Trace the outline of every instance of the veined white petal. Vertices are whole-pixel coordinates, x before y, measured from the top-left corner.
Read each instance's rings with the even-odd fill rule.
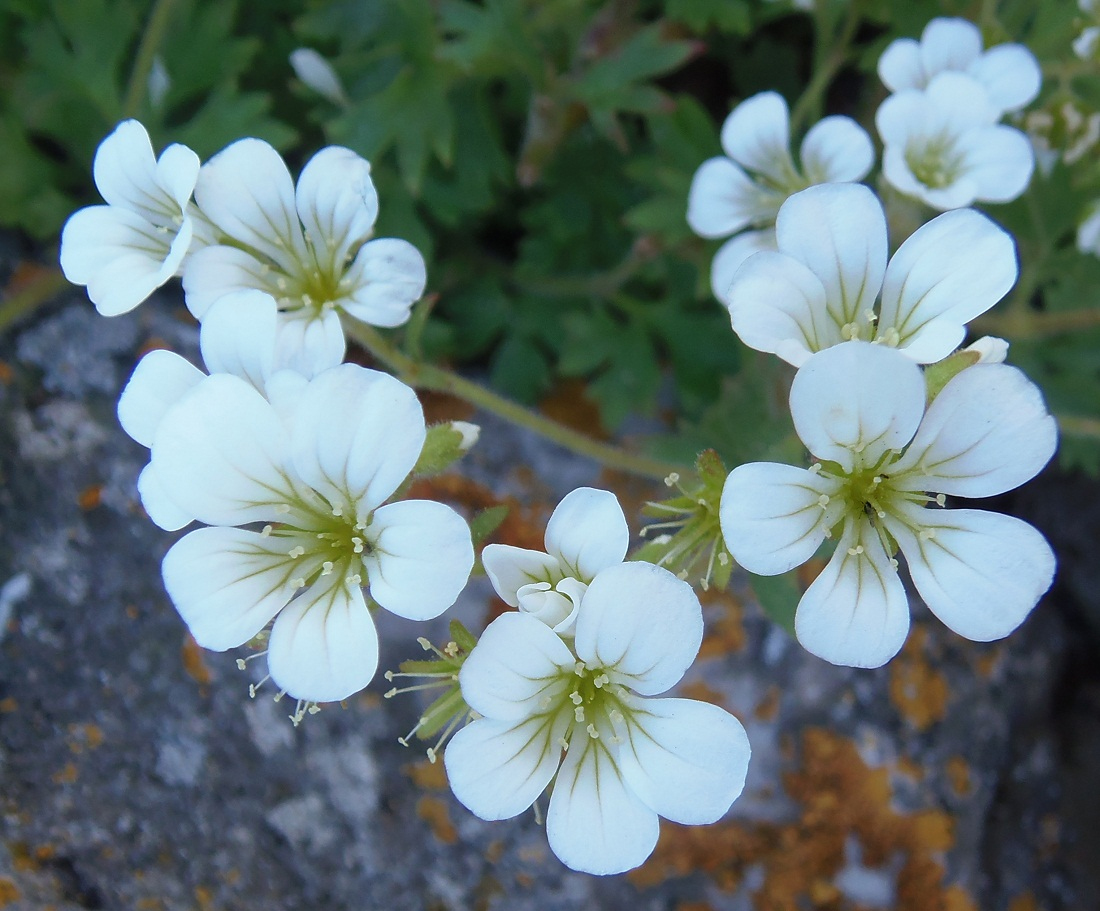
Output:
[[[573,635],[576,619],[587,585],[574,578],[568,577],[563,579],[554,586],[547,582],[537,582],[522,586],[517,593],[520,610],[538,619],[560,635]]]
[[[293,461],[300,477],[327,498],[330,504],[353,512],[362,521],[394,492],[412,470],[427,438],[422,410],[414,391],[390,375],[345,363],[317,375],[303,393],[292,425]]]
[[[879,76],[884,85],[892,92],[899,92],[908,89],[920,89],[924,87],[925,78],[920,56],[919,42],[911,38],[900,38],[890,43],[880,57],[877,66]]]
[[[623,562],[629,545],[629,531],[624,513],[615,495],[609,491],[583,487],[572,491],[561,500],[548,521],[545,536],[546,551],[555,556],[566,573],[587,583],[599,572],[609,566]]]
[[[738,466],[728,476],[723,489],[719,512],[723,538],[733,558],[748,571],[763,575],[773,575],[787,571],[803,563],[813,555],[824,540],[828,530],[838,522],[846,508],[843,498],[838,496],[842,488],[842,482],[815,472],[779,463],[751,463]]]
[[[273,682],[293,698],[321,703],[341,701],[362,689],[371,681],[378,664],[378,641],[377,632],[359,586],[348,585],[338,573],[321,576],[281,611],[274,623],[269,640],[268,665]]]
[[[428,500],[406,500],[384,506],[375,511],[365,534],[370,543],[370,553],[364,557],[372,598],[385,609],[408,619],[425,620],[436,617],[453,604],[466,584],[474,559],[470,530],[465,520],[448,505]]]
[[[318,315],[314,309],[301,308],[295,311],[279,312],[276,326],[274,370],[290,370],[310,378],[342,363],[346,352],[346,341],[338,313],[331,309],[324,310]]]
[[[200,332],[200,349],[209,373],[228,373],[240,377],[263,394],[268,376],[273,373],[277,314],[276,303],[270,295],[258,290],[235,291],[220,297],[204,315]]]
[[[960,335],[964,325],[994,305],[1011,289],[1019,274],[1015,246],[1011,236],[985,216],[973,210],[966,209],[945,213],[922,226],[902,244],[890,261],[885,274],[877,332],[880,339],[893,329],[898,335],[897,345],[902,351],[918,343],[926,324],[941,318],[958,324]],[[955,349],[928,352],[918,361],[926,363],[943,359]]]
[[[929,117],[929,102],[924,93],[918,90],[903,90],[887,97],[877,109],[875,117],[875,126],[886,148],[893,146],[900,147],[903,156],[904,149],[911,135],[920,136],[926,132],[924,124]]]
[[[201,371],[180,355],[164,349],[156,349],[148,353],[140,360],[119,399],[117,411],[121,426],[130,437],[143,446],[151,447],[157,429],[165,413],[205,376]]]
[[[982,42],[980,30],[972,23],[962,18],[935,18],[928,23],[922,33],[920,44],[921,61],[923,70],[929,80],[944,71],[964,71],[979,58],[982,52]]]
[[[93,164],[93,176],[100,193],[109,205],[129,210],[156,225],[168,225],[180,216],[195,184],[200,161],[191,150],[179,145],[170,146],[162,155],[161,164],[157,163],[148,133],[140,122],[131,119],[121,122],[99,146]]]
[[[1003,125],[993,125],[970,131],[959,139],[958,150],[964,156],[967,176],[977,185],[977,199],[992,202],[1007,202],[1020,196],[1027,187],[1033,174],[1035,162],[1033,147],[1025,134],[1015,128]]]
[[[237,241],[253,248],[280,265],[288,273],[295,274],[308,255],[295,204],[293,181],[282,158],[268,143],[258,139],[245,138],[231,144],[212,158],[201,168],[195,189],[195,198],[202,211],[221,231]]]
[[[412,306],[423,294],[426,283],[426,268],[421,254],[413,245],[401,239],[382,238],[369,241],[361,247],[341,282],[343,297],[337,302],[349,315],[374,326],[391,327],[400,325],[407,321]]]
[[[187,534],[172,546],[164,558],[162,572],[166,590],[197,643],[203,647],[219,651],[238,646],[255,636],[293,596],[297,586],[290,581],[299,575],[299,561],[289,558],[287,540],[238,528],[199,528]]]
[[[926,394],[923,373],[913,361],[891,348],[853,340],[816,353],[800,368],[792,384],[790,402],[793,421],[799,437],[811,452],[820,459],[837,462],[847,473],[859,464],[875,465],[887,450],[900,450],[912,439],[923,416]]]
[[[315,257],[328,259],[322,263],[334,272],[343,266],[349,250],[370,236],[378,211],[378,197],[370,176],[370,163],[349,149],[330,145],[314,155],[301,172],[296,189],[296,207],[307,236],[312,243]]]
[[[747,258],[734,277],[726,299],[733,329],[744,344],[757,350],[774,353],[796,366],[804,362],[812,353],[841,342],[840,328],[829,311],[825,290],[819,278],[798,260],[779,252],[765,251]]]
[[[836,550],[826,567],[803,595],[796,612],[795,627],[798,640],[808,651],[833,664],[865,668],[879,667],[895,656],[904,643],[910,624],[908,601],[901,581],[878,537],[864,517],[858,517],[847,522]]]
[[[872,309],[881,287],[887,260],[887,227],[882,207],[874,193],[864,185],[844,183],[813,186],[790,197],[780,210],[775,224],[779,251],[806,265],[820,280],[824,288],[829,312],[839,326],[862,319],[864,314]]]
[[[501,721],[485,718],[474,721],[457,732],[447,744],[443,759],[451,789],[459,801],[478,817],[489,821],[514,817],[532,805],[550,782],[560,763],[561,749],[558,740],[564,736],[569,718],[560,714],[539,715],[516,721]]]
[[[980,82],[986,90],[994,104],[1003,111],[1010,112],[1023,108],[1037,97],[1042,84],[1042,73],[1035,56],[1021,44],[1003,44],[991,48],[970,64],[967,72]]]
[[[701,606],[691,586],[663,568],[645,562],[629,562],[607,567],[592,580],[583,598],[576,625],[576,655],[591,668],[603,668],[614,672],[616,682],[621,682],[643,695],[662,693],[679,681],[698,653],[703,631]]]
[[[183,213],[187,209],[201,166],[201,161],[195,152],[182,144],[174,143],[165,148],[156,164],[156,181],[162,193],[166,194],[178,209],[178,213]]]
[[[776,241],[774,227],[761,230],[742,232],[731,238],[719,248],[712,261],[711,270],[711,286],[715,297],[724,304],[728,306],[728,295],[736,273],[749,257],[758,252],[776,250]]]
[[[516,722],[543,712],[550,707],[540,704],[546,696],[554,697],[564,692],[575,664],[574,656],[558,635],[536,618],[521,612],[506,612],[490,623],[461,667],[459,680],[463,697],[469,706],[483,716],[499,721]]]
[[[659,827],[657,814],[643,803],[624,781],[614,758],[600,741],[579,735],[573,738],[554,784],[546,819],[547,838],[552,851],[567,867],[599,876],[620,873],[638,866],[652,853],[658,839]]]
[[[958,509],[938,510],[912,506],[907,524],[888,517],[887,524],[905,555],[915,587],[931,610],[956,633],[974,641],[988,641],[1003,638],[1019,626],[1050,586],[1054,576],[1055,556],[1045,538],[1035,528],[1016,518],[982,510]]]
[[[484,568],[498,596],[512,607],[518,607],[518,590],[529,584],[540,582],[556,583],[564,574],[556,558],[546,553],[519,548],[511,545],[489,544],[484,547],[481,557]]]
[[[991,101],[983,86],[972,77],[962,72],[944,71],[931,78],[925,93],[927,100],[927,118],[925,126],[930,136],[941,133],[954,137],[961,136],[970,129],[995,124],[1002,114]]]
[[[167,531],[176,531],[194,521],[195,516],[177,504],[159,478],[151,462],[142,469],[136,484],[143,508],[150,519],[160,528]]]
[[[152,446],[152,461],[159,476],[181,508],[189,509],[197,519],[211,525],[235,525],[287,517],[278,511],[298,501],[298,494],[286,471],[289,445],[285,431],[274,408],[254,389],[243,380],[227,373],[206,377],[169,410],[159,424]]]
[[[841,116],[828,116],[817,122],[807,133],[801,146],[800,157],[803,172],[810,183],[861,181],[873,167],[875,154],[872,142],[865,130],[849,117]]]
[[[270,268],[252,254],[234,247],[217,244],[203,247],[190,255],[185,265],[182,280],[187,308],[197,319],[202,320],[215,301],[230,293],[257,290],[274,295],[278,294]]]
[[[702,237],[713,238],[728,236],[750,225],[766,220],[773,220],[778,205],[771,206],[776,194],[763,190],[736,164],[727,157],[716,157],[703,162],[693,177],[688,197],[687,222],[694,232]]]
[[[955,376],[932,402],[910,446],[901,459],[891,467],[892,484],[898,489],[927,490],[968,497],[988,497],[1011,490],[1035,476],[1051,458],[1057,446],[1057,424],[1046,408],[1039,388],[1019,369],[1002,364],[976,364]]]
[[[767,176],[781,185],[789,184],[795,173],[790,154],[789,114],[786,102],[778,93],[769,91],[754,95],[737,105],[723,123],[720,136],[722,146],[731,159],[750,171]]]
[[[743,789],[751,751],[745,729],[734,716],[715,705],[690,699],[674,698],[631,698],[629,702],[630,712],[626,716],[626,733],[618,757],[621,774],[628,787],[652,810],[661,816],[684,825],[710,824],[721,818]]]

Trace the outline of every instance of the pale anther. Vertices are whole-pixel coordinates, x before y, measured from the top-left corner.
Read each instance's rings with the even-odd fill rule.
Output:
[[[595,723],[589,723],[586,728],[589,735],[592,739],[599,739],[599,733],[594,724]]]
[[[578,722],[583,722],[585,719],[585,715],[583,706],[579,706],[574,709],[575,720]]]

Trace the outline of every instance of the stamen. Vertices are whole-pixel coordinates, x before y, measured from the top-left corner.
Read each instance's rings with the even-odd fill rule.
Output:
[[[296,589],[305,587],[306,581],[304,577],[297,577],[289,580],[289,584]]]
[[[676,472],[672,472],[663,480],[667,487],[672,488],[680,481],[680,475]]]
[[[605,672],[594,679],[593,683],[596,688],[601,688],[610,682],[608,675]]]
[[[825,494],[821,494],[818,499],[818,504],[822,509],[826,509],[829,503],[831,498]]]
[[[850,556],[856,556],[860,555],[864,553],[864,548],[862,544],[860,544],[855,547],[847,549]]]
[[[339,505],[332,507],[332,515],[335,517],[342,517],[343,513],[342,507]]]
[[[942,508],[946,506],[946,495],[943,493],[939,493],[935,498],[935,502]]]
[[[273,526],[270,524],[266,524],[263,528],[261,532],[261,537],[265,538],[270,536],[273,530]]]
[[[256,652],[243,658],[236,658],[236,664],[239,670],[245,670],[248,662],[267,655],[268,653],[267,650]]]
[[[326,575],[331,574],[334,570],[334,563],[330,561],[327,561],[322,564],[322,571],[321,575]]]
[[[934,530],[929,528],[925,528],[920,530],[919,535],[920,540],[931,540],[935,535]]]
[[[569,747],[569,741],[564,737],[559,737],[557,742],[561,747],[563,751],[567,751]]]
[[[288,504],[275,504],[275,511],[281,514],[287,514],[292,511],[292,507]]]
[[[352,573],[345,578],[346,583],[350,585],[360,585],[362,580],[360,574],[356,573]]]
[[[809,467],[808,471],[812,474],[819,473],[822,469],[821,463],[815,462]]]
[[[303,545],[298,545],[288,550],[288,555],[293,559],[297,559],[305,554],[305,549]]]
[[[578,691],[574,691],[574,692],[570,694],[570,698],[574,705],[580,705],[584,702],[583,698]]]
[[[586,728],[589,735],[592,739],[598,739],[600,735],[594,724],[595,723],[589,723]]]
[[[583,706],[577,706],[574,711],[575,719],[576,722],[584,722],[585,718],[585,715]]]
[[[270,679],[270,674],[263,677],[258,683],[249,685],[249,697],[254,699],[262,686]]]

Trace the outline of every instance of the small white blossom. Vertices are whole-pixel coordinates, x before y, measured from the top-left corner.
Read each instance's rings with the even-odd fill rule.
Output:
[[[1004,339],[993,336],[983,336],[962,350],[978,354],[979,358],[978,363],[994,364],[1002,363],[1006,360],[1010,344]]]
[[[550,847],[562,862],[576,870],[601,875],[623,872],[644,862],[658,841],[658,815],[682,824],[707,824],[720,819],[743,789],[750,751],[744,729],[734,716],[711,704],[680,698],[652,698],[676,684],[697,655],[703,632],[701,607],[691,587],[665,570],[647,563],[620,563],[600,571],[586,589],[571,644],[531,616],[510,611],[489,625],[458,674],[464,700],[480,717],[455,734],[443,756],[449,780],[456,797],[476,815],[489,820],[512,818],[531,806],[554,779],[545,825]]]
[[[97,148],[93,168],[95,183],[107,204],[87,207],[74,212],[63,228],[59,261],[66,278],[72,283],[87,286],[87,294],[101,314],[112,317],[132,310],[180,270],[196,232],[193,208],[189,202],[200,168],[199,157],[182,144],[170,144],[156,159],[146,130],[137,120],[125,120]]]
[[[747,257],[761,250],[774,249],[775,237],[773,228],[779,208],[790,195],[813,184],[862,180],[874,163],[874,151],[869,135],[850,118],[839,116],[826,117],[811,128],[801,144],[799,169],[790,153],[790,122],[786,101],[776,92],[762,92],[740,103],[724,121],[720,140],[727,157],[715,157],[703,163],[694,176],[689,195],[687,219],[693,231],[707,239],[735,235],[719,249],[712,265],[712,287],[717,298],[722,299],[736,270]]]
[[[379,641],[361,587],[383,608],[408,619],[431,619],[450,607],[465,584],[474,559],[469,528],[453,509],[432,501],[407,500],[384,505],[415,465],[426,436],[423,414],[414,392],[392,377],[354,365],[339,365],[316,376],[298,395],[289,420],[246,381],[229,373],[204,377],[166,412],[157,426],[152,444],[152,468],[177,507],[209,526],[188,533],[169,550],[162,565],[165,588],[198,644],[221,651],[248,642],[274,618],[267,654],[270,675],[280,689],[305,702],[328,702],[345,698],[368,684],[377,666]]]
[[[751,463],[734,468],[726,481],[719,510],[723,533],[731,554],[746,570],[767,576],[784,572],[808,560],[828,536],[839,539],[833,556],[799,602],[795,619],[796,636],[807,650],[835,664],[878,667],[898,653],[908,633],[910,612],[894,555],[904,554],[915,587],[933,613],[958,634],[978,642],[1003,638],[1022,622],[1051,584],[1056,558],[1039,531],[1019,519],[981,510],[933,508],[948,496],[989,497],[1011,490],[1034,476],[1048,462],[1056,447],[1056,426],[1037,388],[1019,370],[1002,364],[979,364],[960,371],[926,407],[925,381],[919,366],[891,349],[862,342],[849,342],[816,354],[799,369],[791,388],[790,405],[797,434],[819,463],[810,470],[776,463]]]
[[[992,307],[1013,285],[1019,272],[1013,238],[981,213],[967,209],[945,213],[928,222],[906,239],[888,262],[887,222],[882,206],[871,190],[855,183],[811,187],[786,201],[776,221],[778,251],[757,253],[737,272],[726,300],[734,330],[747,346],[777,355],[797,367],[815,352],[848,340],[861,339],[895,347],[919,363],[932,363],[946,357],[963,341],[966,323]]]
[[[339,312],[376,326],[397,326],[407,321],[412,304],[422,295],[427,277],[421,254],[408,242],[393,238],[370,239],[379,205],[368,162],[347,148],[331,146],[319,151],[305,166],[295,187],[283,159],[270,145],[257,139],[241,139],[204,164],[195,187],[195,198],[203,213],[223,236],[220,242],[203,248],[190,258],[182,278],[188,307],[200,321],[216,299],[233,290],[258,289],[275,297],[280,309],[280,344],[300,352],[300,373],[317,372],[311,363],[343,358],[345,342]]]
[[[348,98],[338,75],[330,63],[316,50],[309,48],[298,48],[289,54],[289,61],[295,73],[303,84],[335,104],[348,105]]]
[[[571,634],[586,586],[599,571],[624,560],[629,544],[629,531],[623,511],[614,494],[593,488],[578,488],[567,495],[553,511],[545,533],[546,552],[532,551],[510,545],[490,544],[483,549],[482,562],[496,592],[508,605],[534,615],[560,634]]]
[[[971,22],[958,18],[935,18],[926,25],[919,42],[910,38],[897,39],[887,47],[878,62],[878,72],[883,83],[893,92],[927,89],[938,74],[949,72],[966,74],[982,86],[997,113],[995,120],[1005,113],[1022,109],[1038,95],[1042,80],[1041,69],[1034,55],[1023,45],[1011,43],[998,45],[984,51],[980,30]]]
[[[1096,0],[1078,0],[1078,7],[1094,24],[1087,25],[1072,43],[1073,51],[1081,60],[1091,60],[1096,56],[1097,48],[1100,44],[1100,25],[1096,25],[1097,18],[1100,13]]]
[[[890,95],[876,112],[876,125],[883,142],[883,176],[896,189],[942,211],[967,206],[976,201],[1004,203],[1016,198],[1028,187],[1034,167],[1034,152],[1026,135],[1018,129],[996,123],[1001,114],[981,85],[968,75],[946,71],[934,77],[925,90],[909,89]]]

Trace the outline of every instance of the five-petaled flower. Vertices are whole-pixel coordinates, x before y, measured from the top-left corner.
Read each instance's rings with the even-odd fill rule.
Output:
[[[169,550],[162,565],[165,587],[198,644],[220,651],[248,642],[274,618],[267,653],[270,675],[280,689],[305,702],[328,702],[345,698],[368,684],[378,664],[378,637],[360,586],[367,585],[373,602],[402,617],[429,620],[450,607],[465,584],[474,559],[468,524],[450,507],[431,501],[408,500],[385,504],[416,464],[426,433],[422,411],[413,391],[391,376],[346,363],[317,375],[280,410],[241,377],[221,372],[202,379],[169,408],[155,427],[151,461],[162,491],[183,511],[209,526],[188,533]]]
[[[614,564],[598,573],[584,592],[573,639],[564,640],[538,619],[522,612],[505,613],[488,627],[463,665],[458,678],[465,702],[481,716],[454,735],[443,756],[449,780],[458,799],[478,816],[490,820],[512,818],[531,806],[554,779],[545,825],[551,850],[570,868],[600,875],[622,872],[641,864],[653,850],[658,836],[658,815],[686,825],[719,820],[743,788],[750,750],[743,727],[732,715],[711,704],[680,698],[653,698],[678,682],[697,654],[703,631],[701,607],[690,586],[651,563]]]
[[[790,405],[797,434],[818,461],[810,470],[777,463],[751,463],[734,468],[726,482],[720,508],[722,528],[730,553],[746,570],[767,576],[784,572],[807,561],[828,536],[839,539],[831,559],[800,600],[795,619],[797,638],[809,651],[835,664],[878,667],[898,653],[908,633],[909,609],[894,554],[904,554],[915,587],[933,613],[958,634],[979,642],[1003,638],[1022,622],[1052,582],[1055,560],[1048,543],[1036,529],[1019,519],[981,510],[931,508],[944,505],[946,496],[989,497],[1013,489],[1034,476],[1054,454],[1057,428],[1037,389],[1018,369],[984,362],[961,370],[928,406],[923,373],[913,361],[884,346],[856,340],[817,353],[800,368],[791,388]]]

